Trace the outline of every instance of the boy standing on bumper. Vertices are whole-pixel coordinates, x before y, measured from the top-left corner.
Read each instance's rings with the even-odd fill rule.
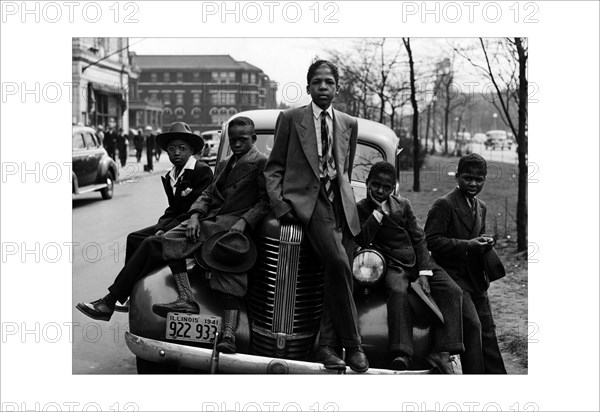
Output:
[[[413,316],[408,297],[408,289],[410,282],[417,281],[425,294],[433,296],[443,315],[444,323],[436,322],[432,325],[434,345],[428,359],[444,373],[454,373],[449,355],[464,352],[462,341],[462,291],[448,275],[431,260],[425,240],[425,234],[417,222],[410,203],[407,199],[392,194],[396,183],[396,170],[392,164],[382,161],[373,165],[367,178],[367,197],[357,204],[362,230],[356,241],[362,247],[373,246],[387,258],[387,270],[385,276],[388,316],[389,345],[393,356],[391,368],[397,370],[405,370],[411,367],[413,352]]]
[[[330,369],[345,369],[346,365],[334,350],[340,344],[347,348],[347,363],[354,371],[365,372],[369,366],[362,347],[357,322],[357,313],[352,294],[353,283],[350,261],[353,257],[353,236],[361,232],[354,195],[350,182],[356,148],[358,127],[356,119],[334,109],[331,104],[339,90],[339,77],[337,67],[328,61],[320,60],[310,65],[307,76],[307,91],[313,100],[309,105],[284,111],[280,114],[276,124],[274,143],[265,171],[267,189],[275,216],[283,224],[300,224],[304,227],[305,233],[325,267],[324,305],[320,329],[320,346],[317,352],[317,359]]]
[[[461,356],[462,369],[464,374],[505,374],[506,371],[498,344],[487,289],[490,283],[484,268],[484,255],[493,248],[494,242],[493,238],[485,235],[486,205],[476,197],[482,190],[487,174],[487,163],[480,155],[472,153],[464,156],[460,159],[456,175],[457,187],[451,192],[436,200],[429,212],[425,226],[428,247],[435,261],[442,266],[463,290],[463,336],[465,351]]]

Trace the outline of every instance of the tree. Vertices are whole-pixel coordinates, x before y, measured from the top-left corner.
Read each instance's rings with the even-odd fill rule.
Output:
[[[419,135],[418,131],[419,127],[419,112],[416,97],[415,77],[413,56],[410,44],[410,38],[402,38],[409,58],[410,80],[410,88],[411,90],[410,99],[413,111],[412,122],[413,148],[413,168],[414,172],[413,181],[413,192],[420,192],[420,164],[419,160],[420,146]]]

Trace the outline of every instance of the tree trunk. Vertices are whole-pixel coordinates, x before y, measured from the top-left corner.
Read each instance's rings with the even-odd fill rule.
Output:
[[[515,42],[518,54],[519,62],[519,84],[518,131],[517,138],[518,146],[517,150],[518,154],[518,167],[519,171],[518,184],[517,215],[517,247],[518,251],[526,251],[528,248],[528,211],[527,209],[528,197],[527,187],[528,183],[528,167],[527,162],[528,144],[527,131],[528,109],[528,83],[526,75],[526,64],[527,56],[523,47],[521,38],[515,38]]]

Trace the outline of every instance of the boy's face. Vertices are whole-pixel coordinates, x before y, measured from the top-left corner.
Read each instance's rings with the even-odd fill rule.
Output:
[[[370,196],[378,202],[381,203],[389,198],[392,193],[394,189],[395,183],[395,179],[387,173],[377,173],[371,177],[367,183],[367,188]]]
[[[456,175],[456,180],[459,188],[464,195],[470,198],[474,197],[481,192],[482,188],[483,188],[486,176],[484,172],[480,169],[468,169],[462,173]]]
[[[167,153],[172,164],[177,167],[181,167],[185,165],[189,159],[192,154],[192,149],[189,143],[184,140],[180,139],[173,139],[168,143],[167,148]]]
[[[235,156],[239,158],[248,152],[252,147],[256,139],[252,126],[248,126],[234,125],[229,130],[229,141],[231,149]]]
[[[318,67],[310,81],[309,85],[307,85],[307,91],[316,105],[325,111],[330,106],[336,95],[339,90],[339,87],[329,67],[323,65]]]

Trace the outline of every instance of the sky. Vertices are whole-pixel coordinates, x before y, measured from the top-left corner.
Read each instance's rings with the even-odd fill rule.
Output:
[[[327,59],[328,50],[353,51],[357,42],[363,39],[355,38],[130,38],[130,50],[140,54],[189,55],[200,54],[228,54],[236,60],[242,60],[258,67],[273,80],[278,82],[277,101],[284,102],[290,106],[299,106],[311,102],[306,92],[306,72],[315,55]],[[415,63],[430,64],[451,53],[450,41],[465,45],[470,39],[421,38],[411,40]],[[457,77],[459,82],[476,80],[483,83],[484,79],[459,61],[457,68],[463,68],[463,77]],[[392,47],[402,47],[401,38],[389,38],[386,43]],[[405,53],[402,57],[407,60]]]

